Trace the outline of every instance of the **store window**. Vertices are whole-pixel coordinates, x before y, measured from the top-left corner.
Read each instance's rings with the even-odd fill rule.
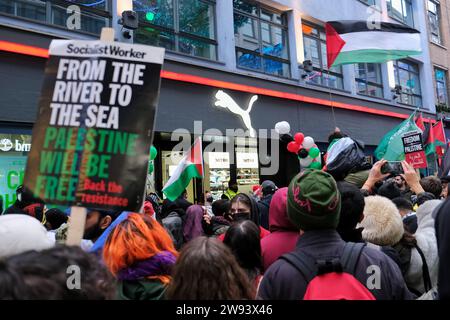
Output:
[[[69,18],[75,14],[71,11],[67,11],[68,7],[74,4],[80,6],[80,20],[79,29],[70,29],[73,31],[84,32],[97,35],[101,33],[101,29],[110,25],[110,12],[111,4],[110,0],[85,0],[75,1],[53,0],[46,1],[32,0],[2,0],[0,3],[0,13],[10,15],[21,18],[60,27],[67,29]]]
[[[254,185],[259,185],[259,162],[257,146],[257,140],[250,138],[236,138],[235,141],[236,167],[236,180],[239,188],[239,192],[250,194]]]
[[[411,27],[414,27],[413,10],[412,0],[387,0],[388,13],[390,17],[399,21]]]
[[[420,80],[419,68],[418,64],[405,60],[398,60],[393,62],[394,68],[395,85],[401,85],[402,89],[399,102],[403,104],[409,105],[415,107],[421,107],[422,105],[421,87]]]
[[[162,47],[168,50],[212,60],[217,60],[217,50],[215,12],[215,1],[203,0],[137,0],[133,1],[134,9],[138,14],[139,18],[139,28],[135,33],[135,42]]]
[[[436,68],[435,71],[435,76],[436,88],[437,98],[438,104],[443,104],[448,105],[447,83],[447,72],[444,70]]]
[[[210,191],[214,199],[217,200],[221,198],[222,194],[224,194],[228,187],[228,183],[230,180],[230,154],[227,152],[205,152],[204,156],[207,161],[205,161],[205,180],[210,184],[206,186],[206,189]]]
[[[440,18],[440,4],[438,0],[428,0],[427,2],[428,14],[429,25],[431,41],[438,44],[441,44]]]
[[[381,64],[365,63],[360,63],[355,65],[355,72],[356,74],[355,79],[357,87],[357,93],[361,95],[366,95],[376,97],[383,97],[383,88],[381,72]]]
[[[285,14],[276,10],[262,6],[258,3],[250,1],[240,0],[233,0],[234,14],[234,27],[236,50],[237,66],[239,67],[282,77],[290,77],[290,70],[287,18]]]
[[[306,78],[307,83],[330,87],[336,89],[343,89],[343,83],[342,66],[333,67],[328,70],[326,43],[326,34],[324,28],[308,23],[303,23],[302,28],[304,44],[304,50],[305,60],[310,60],[313,65],[314,72]]]
[[[0,133],[0,197],[2,201],[2,206],[0,209],[1,213],[15,202],[16,198],[16,188],[23,183],[25,169],[27,157],[31,147],[31,135],[23,134],[12,134]]]

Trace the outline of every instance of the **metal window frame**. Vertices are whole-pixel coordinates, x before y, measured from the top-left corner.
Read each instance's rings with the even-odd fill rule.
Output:
[[[403,68],[398,65],[398,62],[400,62],[408,64],[408,65],[415,64],[418,66],[418,64],[408,60],[406,60],[400,59],[402,60],[397,60],[393,61],[393,65],[394,69],[399,69],[408,72],[409,77],[407,78],[411,81],[411,76],[409,75],[413,74],[417,75],[417,77],[419,81],[419,88],[421,84],[420,81],[420,68],[416,68],[419,70],[418,72],[412,71],[408,69]],[[404,95],[415,98],[419,98],[422,102],[421,106],[419,107],[423,108],[423,100],[422,91],[421,89],[420,94],[405,92],[402,87],[402,90],[401,95]],[[400,74],[401,73],[397,72],[397,77],[395,77],[396,85],[400,85]],[[401,105],[402,104],[410,106],[415,106],[415,105],[404,103],[402,101]],[[395,71],[394,74],[395,76]]]
[[[275,75],[271,73],[265,72],[262,63],[261,65],[261,69],[253,69],[239,66],[237,62],[237,68],[242,69],[256,71],[265,74],[267,74],[286,79],[291,77],[291,72],[290,67],[291,63],[290,58],[289,31],[287,19],[287,14],[284,12],[257,2],[245,0],[246,2],[251,3],[256,5],[257,9],[257,16],[253,15],[246,12],[238,9],[233,6],[233,18],[235,13],[257,21],[257,25],[258,31],[258,39],[259,53],[236,45],[235,48],[236,61],[238,62],[237,52],[239,51],[251,54],[259,57],[263,59],[268,59],[273,60],[284,63],[288,65],[288,76],[283,76]],[[285,32],[286,37],[286,41],[287,59],[269,55],[264,54],[263,51],[262,31],[261,22],[263,22],[278,28]],[[262,10],[265,10],[277,14],[281,16],[282,23],[281,24],[271,21],[266,20],[261,18],[261,14]],[[234,20],[233,25],[234,27]]]
[[[356,93],[360,95],[365,95],[373,97],[378,97],[383,98],[383,92],[384,86],[382,76],[381,68],[381,64],[377,63],[370,63],[375,65],[376,65],[378,69],[380,77],[379,80],[381,82],[375,82],[367,80],[368,69],[368,65],[369,63],[357,63],[359,64],[363,64],[364,66],[366,76],[365,80],[364,78],[356,77],[355,75],[355,81],[360,83],[364,83],[366,85],[365,94],[360,93]],[[381,89],[381,94],[380,96],[376,95],[372,95],[368,93],[368,85],[376,87]]]
[[[168,33],[173,34],[174,38],[174,46],[175,50],[168,49],[169,52],[184,54],[184,53],[179,50],[179,44],[180,42],[179,37],[192,39],[204,42],[214,46],[215,54],[216,59],[211,59],[199,56],[192,55],[186,54],[191,57],[204,59],[208,61],[217,61],[218,57],[218,41],[216,40],[217,36],[217,22],[216,5],[216,1],[212,0],[196,0],[198,1],[212,6],[212,9],[214,17],[214,39],[210,38],[204,37],[183,31],[180,31],[179,24],[179,20],[180,16],[179,11],[179,0],[173,0],[173,28],[162,26],[145,21],[139,21],[139,27],[148,27],[162,31]]]
[[[431,42],[439,44],[442,44],[442,38],[441,21],[442,21],[440,16],[441,12],[440,1],[434,0],[427,0],[428,23],[431,24],[430,21],[430,15],[434,17],[437,22],[437,35],[430,26],[430,32]],[[429,10],[428,3],[431,2],[436,6],[436,13],[433,12]],[[437,37],[438,41],[437,42],[433,40],[433,36]]]
[[[445,91],[444,89],[445,96],[445,100],[446,100],[445,104],[448,105],[449,101],[448,93],[448,89],[447,82],[448,84],[447,77],[448,72],[445,70],[440,68],[435,67],[434,70],[434,77],[436,84],[436,94],[439,98],[437,82],[438,83],[442,83],[444,85]],[[436,74],[437,71],[441,71],[444,72],[444,80],[438,80]]]
[[[50,15],[52,11],[52,5],[56,5],[67,8],[71,5],[76,5],[76,3],[64,1],[65,0],[49,0],[45,2],[46,14],[46,21],[41,21],[34,19],[19,16],[15,13],[16,14],[11,14],[3,12],[0,12],[0,16],[10,17],[11,18],[26,22],[30,22],[62,30],[69,31],[92,36],[98,36],[99,34],[81,30],[69,30],[59,25],[52,24],[50,21]],[[105,0],[106,6],[107,11],[86,7],[80,4],[80,5],[85,11],[89,13],[106,19],[106,27],[111,26],[112,22],[112,15],[111,11],[112,5],[112,0]]]
[[[342,66],[339,67],[341,72],[332,71],[325,66],[322,57],[322,48],[321,44],[324,43],[326,44],[326,41],[320,38],[320,32],[325,30],[324,28],[308,21],[302,21],[302,24],[304,24],[315,29],[319,32],[318,36],[312,35],[303,35],[303,38],[307,38],[312,40],[319,44],[317,47],[318,48],[320,64],[320,68],[313,66],[313,70],[319,71],[323,74],[328,74],[342,80],[342,88],[333,88],[340,91],[344,89],[344,78]],[[332,87],[326,85],[321,82],[321,85],[328,88],[332,88]],[[316,83],[312,82],[307,82],[311,84],[316,85]]]
[[[402,23],[413,28],[415,27],[414,15],[413,17],[412,15],[412,25],[410,25],[407,23],[406,22],[404,9],[405,7],[405,3],[406,3],[410,6],[412,14],[414,12],[413,7],[412,0],[401,0],[402,2],[402,18],[399,18],[393,15],[392,12],[392,6],[391,1],[393,0],[387,0],[387,4],[388,16],[393,19]]]

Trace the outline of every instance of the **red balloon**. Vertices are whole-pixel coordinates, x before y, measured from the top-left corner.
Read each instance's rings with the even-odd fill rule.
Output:
[[[296,154],[299,150],[300,149],[300,145],[295,142],[296,141],[292,141],[287,145],[287,149],[288,151]]]
[[[301,146],[304,140],[304,134],[299,132],[300,133],[296,133],[294,137],[295,142],[299,145]]]

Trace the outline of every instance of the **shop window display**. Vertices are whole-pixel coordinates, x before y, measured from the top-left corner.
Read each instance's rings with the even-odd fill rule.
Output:
[[[0,207],[0,214],[15,202],[16,198],[16,188],[23,183],[24,174],[27,156],[31,147],[31,136],[24,134],[8,134],[0,133],[0,195],[3,207]]]

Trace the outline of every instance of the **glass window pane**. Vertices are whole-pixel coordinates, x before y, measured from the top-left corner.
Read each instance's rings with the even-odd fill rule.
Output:
[[[431,12],[436,14],[437,12],[437,8],[436,4],[432,1],[429,0],[428,3],[428,10]]]
[[[412,3],[408,0],[403,0],[404,9],[403,14],[403,20],[407,25],[412,26],[414,25],[413,20],[413,14]]]
[[[238,50],[237,55],[237,63],[239,67],[247,68],[256,70],[261,71],[262,69],[261,63],[261,59],[259,56],[252,54],[240,52]]]
[[[261,33],[263,44],[263,50],[264,54],[280,57],[288,60],[287,36],[286,31],[282,29],[268,24],[261,21]]]
[[[437,69],[435,71],[435,76],[437,81],[445,81],[446,77],[445,79],[445,71]]]
[[[307,60],[311,60],[314,66],[320,68],[321,68],[321,62],[319,54],[318,41],[308,37],[304,37],[304,45],[305,59]]]
[[[168,50],[175,50],[175,38],[173,34],[162,31],[154,28],[148,27],[140,27],[135,33],[134,31],[135,41],[138,43],[162,47],[166,48]]]
[[[264,68],[264,72],[266,73],[273,74],[279,76],[285,77],[289,77],[290,72],[289,71],[289,66],[288,64],[273,60],[269,59],[263,59]]]
[[[235,42],[237,47],[246,48],[246,49],[259,52],[260,48],[259,49],[259,44],[258,25],[257,20],[241,15],[235,14],[234,16],[235,38]]]
[[[442,82],[438,82],[436,83],[437,91],[437,98],[439,103],[443,104],[447,104],[447,91],[446,84]]]
[[[269,23],[261,22],[261,36],[263,43],[263,45],[272,45],[272,34],[271,25],[267,24]]]
[[[45,1],[2,1],[2,11],[8,13],[15,15],[19,17],[26,18],[43,22],[46,22],[46,6]]]
[[[179,37],[179,50],[180,52],[194,56],[201,57],[213,60],[216,60],[216,46],[212,44],[202,41],[196,39],[192,39],[183,37]]]
[[[343,82],[341,77],[337,77],[333,75],[328,75],[327,73],[323,73],[322,76],[322,84],[325,86],[338,89],[343,89]]]
[[[378,97],[382,97],[383,95],[382,88],[375,86],[369,84],[367,88],[367,94],[371,96]]]
[[[390,10],[391,16],[392,16],[403,21],[403,9],[402,0],[391,0],[389,1],[390,5],[388,5],[388,7]]]
[[[81,10],[81,21],[80,25],[81,27],[80,31],[96,34],[100,34],[102,28],[108,26],[108,18],[103,17],[89,13],[85,11]],[[51,10],[50,20],[52,24],[57,25],[64,27],[68,26],[67,25],[67,19],[73,14],[67,14],[67,8],[55,5],[52,5]]]
[[[360,94],[367,94],[367,86],[365,82],[358,82],[360,81],[356,82],[357,88],[357,93]]]
[[[107,10],[107,4],[108,0],[68,0],[69,2],[73,2],[78,5],[82,5],[88,7],[97,9],[102,10]]]
[[[364,63],[360,63],[355,65],[356,78],[362,79],[366,79],[366,65]]]
[[[134,0],[133,3],[133,10],[137,12],[140,21],[151,23],[157,25],[164,26],[170,28],[174,28],[173,4],[173,0]]]
[[[182,31],[204,37],[213,39],[215,38],[214,25],[215,27],[214,18],[214,8],[213,6],[197,0],[179,0],[179,14],[180,18],[179,25],[180,31]]]
[[[413,74],[412,76],[411,74],[410,85],[411,89],[414,94],[421,94],[420,81],[419,77],[417,75]]]
[[[261,12],[261,19],[269,21],[276,23],[280,23],[281,25],[282,20],[281,15],[277,13],[272,12],[262,9]]]
[[[376,64],[371,63],[367,64],[367,81],[375,83],[381,84],[381,69],[379,64]]]
[[[245,12],[256,16],[258,14],[257,7],[256,3],[252,3],[248,2],[245,0],[233,0],[233,6],[234,8]]]

